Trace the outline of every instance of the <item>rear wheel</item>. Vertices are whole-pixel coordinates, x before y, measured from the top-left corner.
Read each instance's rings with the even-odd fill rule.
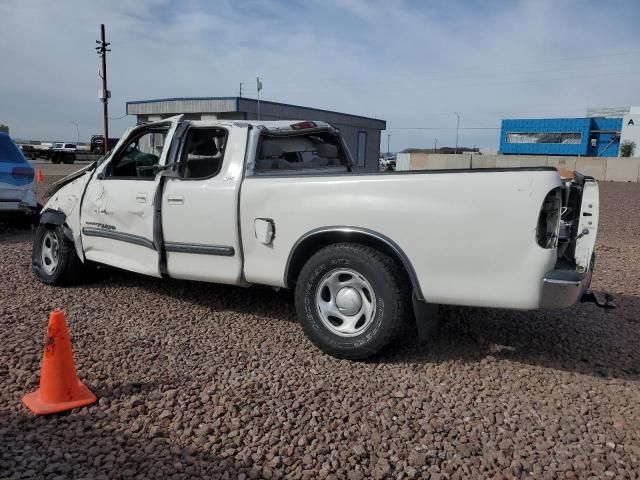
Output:
[[[75,155],[71,153],[65,153],[64,155],[63,153],[62,162],[65,164],[73,164],[75,161]]]
[[[54,285],[72,284],[78,282],[82,276],[84,266],[76,253],[74,244],[65,236],[62,225],[44,225],[40,224],[37,229],[32,250],[32,269],[35,276],[44,283]]]
[[[358,360],[367,358],[377,353],[394,340],[410,317],[410,299],[411,289],[405,276],[399,267],[392,259],[373,248],[357,244],[343,243],[329,246],[319,251],[307,261],[299,275],[295,294],[298,317],[305,333],[312,343],[325,352],[336,357]]]
[[[59,155],[60,154],[54,153],[51,157],[51,162],[55,164],[59,164],[61,163],[61,159]]]

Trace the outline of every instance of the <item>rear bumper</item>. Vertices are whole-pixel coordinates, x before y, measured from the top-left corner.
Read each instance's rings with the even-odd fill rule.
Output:
[[[31,188],[17,189],[9,189],[3,188],[0,192],[0,213],[25,213],[29,214],[37,211],[38,207],[37,200],[33,191]]]
[[[590,286],[592,274],[592,269],[584,273],[568,270],[553,270],[545,275],[543,280],[540,307],[547,309],[567,308],[572,306],[579,301],[583,294]]]

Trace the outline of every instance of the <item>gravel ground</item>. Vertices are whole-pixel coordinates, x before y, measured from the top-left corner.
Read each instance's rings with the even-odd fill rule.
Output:
[[[175,281],[161,281],[112,270],[103,271],[93,283],[77,288],[51,288],[36,282],[30,272],[30,232],[5,228],[0,234],[1,279],[0,322],[4,338],[0,345],[0,478],[351,478],[638,478],[640,469],[640,283],[637,276],[640,253],[640,184],[601,183],[602,217],[594,289],[615,294],[619,308],[608,313],[589,303],[557,312],[518,312],[483,309],[447,308],[439,336],[424,346],[409,335],[402,344],[374,361],[358,364],[325,356],[308,343],[296,323],[291,293],[259,288],[246,289]],[[37,387],[42,346],[49,310],[64,307],[72,335],[79,375],[100,399],[96,404],[57,416],[35,417],[20,403],[21,396]]]

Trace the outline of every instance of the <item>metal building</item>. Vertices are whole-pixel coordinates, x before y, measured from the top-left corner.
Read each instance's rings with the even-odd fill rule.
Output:
[[[540,119],[506,119],[502,121],[500,144],[500,154],[556,155],[617,157],[619,152],[622,124],[622,118],[607,118],[601,117]]]
[[[372,118],[313,108],[253,99],[242,97],[199,97],[197,98],[174,98],[134,101],[126,102],[126,113],[137,117],[137,123],[159,120],[178,114],[184,114],[187,119],[200,120],[213,119],[236,120],[305,120],[324,121],[339,129],[351,153],[354,162],[360,169],[368,171],[378,171],[381,131],[386,129],[386,121]]]

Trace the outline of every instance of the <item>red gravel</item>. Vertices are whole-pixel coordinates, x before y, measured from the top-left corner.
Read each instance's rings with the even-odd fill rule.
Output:
[[[161,281],[112,270],[104,271],[94,283],[76,288],[51,288],[37,282],[30,273],[30,232],[5,229],[0,235],[1,278],[0,325],[4,336],[0,345],[0,478],[369,478],[637,478],[640,465],[640,284],[637,273],[640,256],[640,184],[601,183],[602,218],[593,288],[616,294],[619,308],[608,313],[588,303],[560,312],[517,312],[486,309],[446,308],[448,319],[437,338],[423,346],[412,337],[384,356],[368,363],[340,362],[313,349],[296,324],[291,294],[262,288],[247,289],[174,281]],[[68,314],[79,375],[100,398],[98,404],[56,416],[35,418],[20,403],[21,396],[37,387],[40,359],[48,312],[62,306]]]

